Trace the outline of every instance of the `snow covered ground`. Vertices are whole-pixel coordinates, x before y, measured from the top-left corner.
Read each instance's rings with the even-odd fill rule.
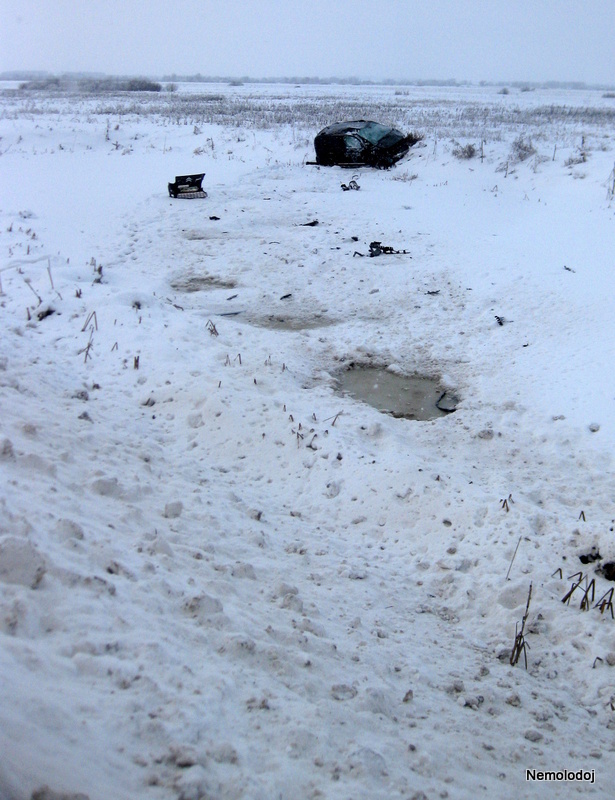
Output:
[[[595,568],[614,560],[615,306],[615,101],[599,92],[499,92],[493,87],[444,89],[375,87],[179,87],[179,92],[153,96],[91,97],[4,89],[0,97],[0,799],[52,798],[213,800],[575,797],[611,798],[615,770],[615,625],[607,594],[615,585]],[[352,363],[435,377],[460,399],[457,411],[426,423],[397,419],[336,391],[336,377]],[[392,171],[310,167],[313,135],[328,122],[365,116],[420,132],[425,138]],[[170,200],[166,182],[189,172],[205,172],[206,200]],[[594,772],[595,782],[527,783],[525,770]],[[532,586],[520,661],[511,667],[510,655]],[[374,239],[409,254],[360,258]],[[567,605],[562,602],[580,571],[584,577]],[[472,160],[454,154],[469,143],[477,149]],[[596,547],[603,560],[580,563]],[[354,176],[361,190],[340,190]]]

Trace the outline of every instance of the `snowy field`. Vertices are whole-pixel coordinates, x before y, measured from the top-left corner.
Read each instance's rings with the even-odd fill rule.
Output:
[[[188,86],[155,95],[89,96],[16,90],[7,85],[0,93],[0,799],[156,800],[388,800],[612,797],[615,768],[615,631],[608,563],[615,560],[615,303],[615,100],[597,91],[390,87]],[[375,117],[424,138],[389,172],[310,167],[316,131],[333,121]],[[459,400],[457,411],[429,422],[400,420],[336,390],[339,375],[352,364],[432,377]],[[166,182],[192,172],[205,172],[206,200],[170,200]],[[595,782],[527,783],[525,770],[591,772]],[[361,258],[373,240],[407,253]],[[515,665],[510,656],[532,586],[531,600]],[[361,190],[341,191],[353,177]]]

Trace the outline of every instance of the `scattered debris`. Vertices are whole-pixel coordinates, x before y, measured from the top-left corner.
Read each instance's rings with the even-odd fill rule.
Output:
[[[382,243],[378,241],[372,241],[369,246],[369,257],[377,257],[383,254],[409,254],[409,251],[405,250],[397,250],[390,246],[386,245],[382,245]],[[366,255],[355,250],[352,257],[356,256],[363,257]]]
[[[353,179],[347,184],[343,183],[342,182],[341,187],[343,191],[356,190],[360,190],[360,187],[357,182]]]
[[[376,257],[382,254],[409,254],[409,251],[405,250],[397,250],[390,246],[384,245],[378,241],[374,241],[370,243],[370,257]]]
[[[300,224],[300,226],[307,227],[314,227],[319,225],[319,221],[317,220],[312,220],[312,221],[305,223]]]

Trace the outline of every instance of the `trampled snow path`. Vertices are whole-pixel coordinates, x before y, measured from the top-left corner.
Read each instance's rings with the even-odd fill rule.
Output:
[[[0,797],[23,799],[46,783],[53,791],[119,798],[428,797],[610,796],[613,779],[614,624],[610,614],[560,603],[580,567],[578,556],[596,545],[605,559],[614,559],[612,447],[615,437],[612,355],[613,212],[606,194],[613,141],[588,128],[586,164],[565,167],[573,146],[546,160],[518,164],[507,177],[497,169],[509,153],[513,136],[488,145],[486,162],[456,160],[447,145],[428,140],[392,172],[360,172],[360,192],[341,192],[347,172],[306,168],[287,128],[236,140],[236,131],[204,130],[234,152],[225,159],[192,155],[194,139],[160,128],[154,120],[131,123],[144,140],[124,156],[96,133],[102,123],[80,119],[72,150],[49,152],[75,122],[60,115],[51,131],[36,131],[27,119],[3,120],[3,134],[23,141],[2,155],[2,336],[0,342],[0,468],[2,475],[0,558]],[[436,375],[462,397],[458,412],[426,424],[394,419],[334,392],[334,376],[352,361]],[[165,195],[164,182],[205,158],[207,201],[173,202]],[[596,769],[596,784],[528,785],[525,770]],[[533,592],[528,628],[528,670],[507,660],[532,582]],[[374,239],[411,255],[356,258]],[[545,127],[538,148],[550,156],[559,134]],[[58,193],[58,185],[85,186],[95,171],[96,191]],[[596,600],[613,585],[597,575]],[[290,331],[271,324],[272,320],[290,320]]]

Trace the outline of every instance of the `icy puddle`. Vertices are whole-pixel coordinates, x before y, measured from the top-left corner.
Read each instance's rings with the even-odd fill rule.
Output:
[[[218,288],[232,289],[236,287],[235,281],[221,278],[222,277],[206,274],[201,274],[187,273],[176,277],[170,281],[170,287],[179,292],[193,293]]]
[[[436,419],[456,410],[457,398],[451,394],[443,391],[437,380],[429,377],[400,375],[379,367],[358,367],[346,371],[338,377],[338,391],[342,394],[351,396],[395,417],[422,421]]]
[[[324,327],[337,324],[337,320],[321,315],[317,314],[309,318],[303,318],[273,314],[260,317],[251,316],[246,319],[248,323],[255,326],[268,328],[273,330],[288,331],[297,331]]]

